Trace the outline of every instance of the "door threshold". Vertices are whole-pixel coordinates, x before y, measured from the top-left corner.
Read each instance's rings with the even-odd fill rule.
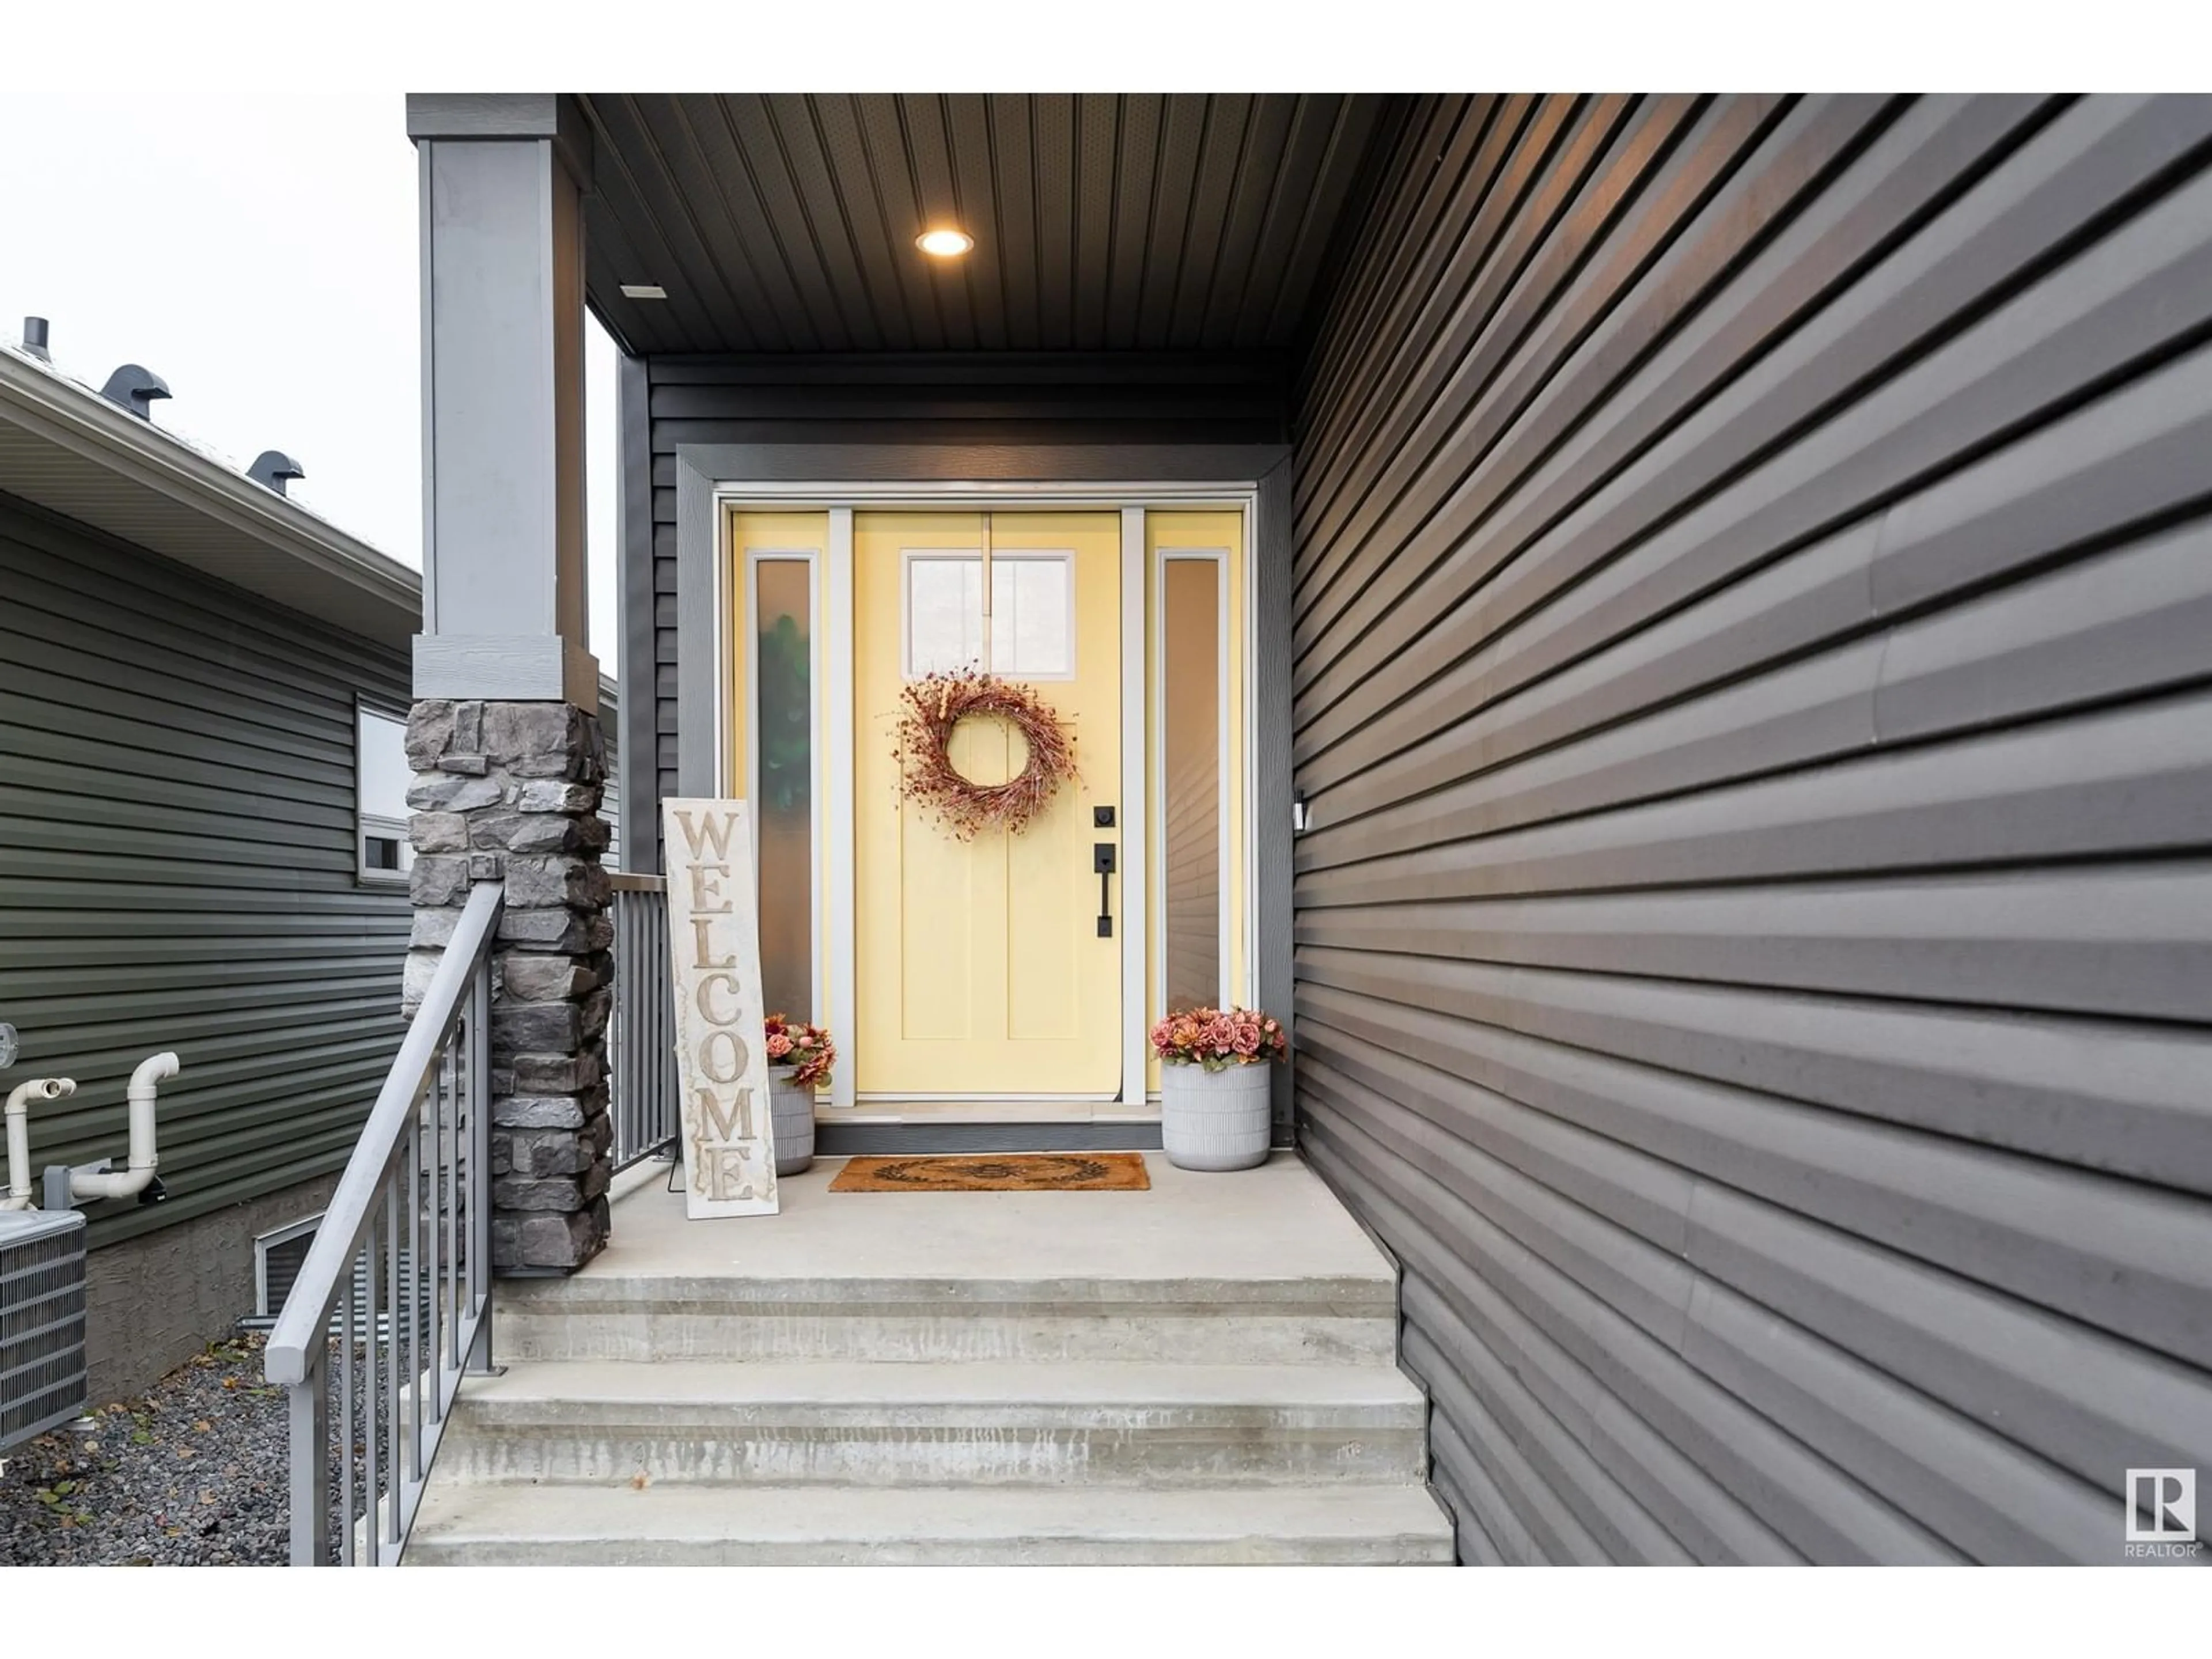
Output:
[[[1158,1121],[965,1121],[939,1118],[896,1121],[866,1121],[824,1114],[817,1118],[815,1150],[823,1157],[945,1155],[963,1153],[1157,1151],[1162,1145]]]
[[[818,1125],[891,1126],[911,1124],[1157,1124],[1160,1117],[1157,1103],[1133,1109],[1117,1101],[1018,1100],[984,1099],[969,1101],[934,1099],[901,1101],[866,1101],[849,1109],[818,1107],[816,1115]]]

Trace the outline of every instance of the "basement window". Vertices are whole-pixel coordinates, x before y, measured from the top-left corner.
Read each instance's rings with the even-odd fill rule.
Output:
[[[368,1253],[356,1253],[350,1277],[350,1310],[343,1297],[333,1310],[330,1328],[332,1338],[344,1340],[349,1311],[356,1341],[368,1336],[382,1344],[392,1341],[391,1304],[411,1292],[416,1341],[427,1350],[434,1339],[435,1288],[428,1274],[416,1278],[413,1251],[401,1249],[396,1280],[379,1253],[380,1281],[373,1296]],[[238,1320],[240,1329],[266,1332],[275,1326],[303,1267],[326,1212],[317,1212],[254,1237],[254,1312]],[[403,1315],[399,1326],[404,1337],[407,1322]],[[394,1283],[404,1288],[395,1295]]]
[[[272,1327],[302,1266],[323,1218],[320,1212],[256,1237],[253,1242],[254,1271],[254,1313],[240,1322],[247,1329],[265,1329]]]
[[[413,860],[405,798],[411,776],[404,752],[405,722],[403,719],[361,703],[356,708],[356,842],[358,878],[365,883],[404,884]]]

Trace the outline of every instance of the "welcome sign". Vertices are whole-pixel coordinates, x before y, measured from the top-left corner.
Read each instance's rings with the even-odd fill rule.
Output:
[[[748,804],[735,800],[671,799],[663,803],[682,1132],[690,1219],[775,1213],[779,1208],[763,1032],[764,1008],[759,962],[754,857]]]

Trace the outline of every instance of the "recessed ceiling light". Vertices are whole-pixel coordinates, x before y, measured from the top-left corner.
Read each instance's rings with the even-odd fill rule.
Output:
[[[624,297],[635,300],[665,300],[667,296],[665,289],[662,285],[647,283],[622,283],[619,289]]]
[[[947,227],[928,230],[916,239],[916,246],[926,253],[939,258],[955,258],[964,254],[975,246],[975,238],[958,229]]]

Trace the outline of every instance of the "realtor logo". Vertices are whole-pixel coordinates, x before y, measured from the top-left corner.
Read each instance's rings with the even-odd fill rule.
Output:
[[[2126,1471],[2125,1538],[2130,1556],[2158,1556],[2195,1553],[2200,1547],[2197,1541],[2196,1472],[2193,1468],[2130,1468]]]

